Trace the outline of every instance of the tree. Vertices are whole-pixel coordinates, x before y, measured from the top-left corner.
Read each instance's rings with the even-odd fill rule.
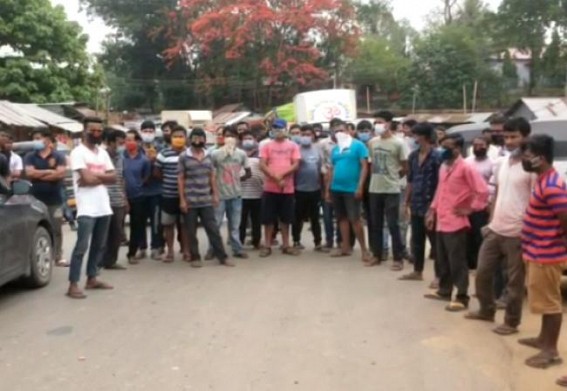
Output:
[[[565,81],[567,69],[567,56],[566,47],[563,43],[558,30],[556,28],[553,33],[551,42],[547,47],[542,57],[541,68],[541,74],[544,86],[554,88],[563,87]]]
[[[531,56],[530,79],[528,93],[532,94],[537,85],[541,72],[541,58],[545,47],[546,39],[546,34],[556,21],[560,19],[560,12],[561,0],[503,0],[499,8],[497,17],[498,19],[499,34],[502,41],[505,45],[529,52]]]
[[[518,75],[517,68],[511,57],[510,51],[506,50],[503,57],[502,64],[502,72],[503,80],[504,84],[507,89],[516,89],[518,86]]]
[[[285,87],[289,93],[312,82],[326,80],[330,73],[339,71],[345,58],[353,55],[356,48],[358,35],[354,22],[354,9],[347,0],[242,0],[236,4],[231,0],[183,0],[170,14],[170,21],[167,31],[174,44],[166,52],[166,57],[171,60],[179,59],[192,64],[199,78],[205,81],[202,86],[209,93],[214,86],[227,85],[231,68],[248,64],[247,69],[240,68],[248,73],[256,88],[266,85],[270,87]],[[267,98],[270,105],[272,96],[270,89]],[[249,68],[251,58],[253,67]]]
[[[87,38],[77,24],[68,21],[62,7],[53,7],[48,0],[0,0],[0,48],[4,48],[4,54],[0,54],[0,98],[20,102],[44,103],[50,101],[66,101],[75,100],[93,102],[101,83],[101,75],[97,72],[87,56],[86,47]]]

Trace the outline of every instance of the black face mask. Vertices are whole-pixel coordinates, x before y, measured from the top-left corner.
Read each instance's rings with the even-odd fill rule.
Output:
[[[479,149],[474,149],[473,152],[475,156],[475,157],[480,158],[485,158],[487,155],[487,149],[483,148]]]
[[[88,133],[87,135],[87,139],[88,143],[95,145],[97,145],[101,144],[102,140],[102,136],[100,135],[96,135],[92,133]]]
[[[536,158],[525,160],[527,159],[522,159],[522,166],[524,170],[525,171],[529,173],[535,173],[541,164],[539,159],[536,156]]]
[[[196,148],[201,149],[205,147],[205,142],[193,142],[191,143],[192,147]]]

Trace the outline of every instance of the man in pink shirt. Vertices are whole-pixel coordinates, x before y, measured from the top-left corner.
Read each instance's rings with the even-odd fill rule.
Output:
[[[536,174],[525,172],[522,166],[520,148],[531,132],[531,127],[528,121],[522,118],[506,121],[503,132],[506,148],[510,154],[498,161],[494,174],[493,180],[496,185],[495,200],[491,221],[483,231],[484,240],[479,253],[479,263],[476,278],[476,292],[480,305],[480,310],[465,315],[467,319],[493,322],[496,311],[494,288],[494,275],[502,269],[506,270],[507,284],[507,294],[505,319],[503,324],[493,331],[500,335],[509,335],[517,333],[521,319],[525,285],[525,269],[522,257],[521,242],[521,232],[525,213],[536,178]]]
[[[426,218],[427,229],[432,230],[436,223],[437,241],[437,267],[439,274],[439,289],[436,293],[424,295],[426,298],[451,302],[445,309],[452,312],[462,311],[468,308],[469,297],[468,292],[469,281],[467,255],[467,238],[470,227],[469,217],[471,213],[484,210],[487,206],[489,193],[487,185],[475,168],[465,162],[462,156],[464,140],[460,134],[455,133],[445,137],[440,143],[442,149],[441,156],[443,163],[440,170],[439,183],[436,194]],[[458,288],[456,300],[452,301],[454,287]]]
[[[267,257],[271,255],[274,227],[279,221],[282,235],[283,246],[282,250],[285,255],[299,255],[299,251],[289,245],[289,226],[293,223],[295,210],[294,199],[295,188],[294,183],[294,174],[298,169],[301,157],[298,145],[286,139],[286,122],[281,120],[276,120],[271,131],[273,140],[265,144],[260,150],[260,168],[265,175],[264,192],[262,199],[262,221],[265,228],[265,240],[264,247],[260,253],[260,257]]]

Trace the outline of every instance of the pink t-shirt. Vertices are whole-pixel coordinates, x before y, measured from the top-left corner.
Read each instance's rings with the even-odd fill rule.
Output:
[[[260,158],[266,161],[267,166],[273,174],[280,174],[290,169],[294,161],[298,161],[301,157],[298,145],[288,140],[282,142],[272,141],[268,143],[260,149]],[[285,182],[283,188],[271,179],[266,176],[264,183],[264,190],[271,193],[290,194],[294,194],[294,177],[293,173],[285,177]]]

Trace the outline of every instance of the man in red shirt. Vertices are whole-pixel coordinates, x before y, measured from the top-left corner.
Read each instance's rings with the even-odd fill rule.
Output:
[[[437,243],[437,254],[436,263],[439,274],[439,290],[435,293],[425,295],[425,298],[451,302],[445,309],[452,312],[462,311],[468,308],[469,298],[468,294],[469,274],[467,256],[467,238],[470,227],[469,217],[471,213],[484,210],[487,206],[489,193],[487,185],[475,168],[465,162],[462,156],[464,140],[460,134],[450,134],[441,140],[441,159],[443,163],[440,169],[438,187],[426,219],[427,230],[432,230],[436,221]],[[454,287],[458,288],[456,300],[452,301]]]
[[[525,216],[521,235],[523,255],[527,268],[528,303],[532,312],[543,316],[539,337],[522,339],[518,343],[540,350],[538,354],[526,360],[525,364],[531,367],[544,369],[562,363],[557,347],[562,321],[562,299],[560,285],[563,272],[567,263],[567,188],[560,174],[552,167],[553,161],[554,139],[546,135],[538,135],[530,138],[522,147],[522,164],[525,171],[538,174],[538,178],[533,190]]]

